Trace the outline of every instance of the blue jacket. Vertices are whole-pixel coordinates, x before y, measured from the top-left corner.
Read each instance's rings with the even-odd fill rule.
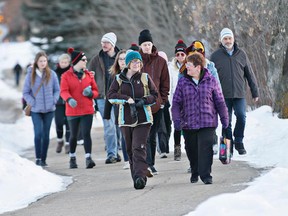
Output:
[[[25,79],[23,90],[23,97],[27,103],[28,104],[32,106],[31,112],[41,113],[45,113],[53,111],[55,111],[56,107],[55,104],[56,104],[59,97],[60,91],[59,82],[57,76],[55,72],[51,70],[51,78],[47,84],[46,85],[46,81],[43,83],[35,98],[34,96],[36,92],[42,81],[42,78],[37,75],[36,76],[35,82],[33,86],[31,86],[32,68],[33,67],[29,67]],[[45,72],[44,71],[43,76],[45,76]]]

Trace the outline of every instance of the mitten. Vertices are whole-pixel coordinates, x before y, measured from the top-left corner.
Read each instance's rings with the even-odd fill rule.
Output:
[[[145,104],[145,100],[144,99],[140,99],[136,104],[135,106],[138,108],[144,107],[142,106]]]
[[[177,131],[181,131],[181,121],[179,120],[175,120],[174,123],[174,129]]]
[[[75,99],[71,98],[68,99],[68,104],[73,108],[75,108],[77,105],[77,101]]]
[[[82,94],[85,96],[90,97],[92,97],[93,93],[92,92],[91,86],[89,86],[84,89]]]

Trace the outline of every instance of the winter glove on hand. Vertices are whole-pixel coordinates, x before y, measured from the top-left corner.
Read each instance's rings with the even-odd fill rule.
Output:
[[[89,86],[84,89],[82,94],[85,96],[90,97],[92,97],[93,93],[92,92],[91,86]]]
[[[138,108],[144,107],[142,106],[145,104],[145,100],[144,99],[140,99],[136,104],[135,106]]]
[[[181,121],[180,120],[176,120],[175,122],[174,120],[174,129],[177,131],[181,131]]]
[[[136,106],[134,102],[133,104],[129,104],[130,108],[130,113],[133,120],[134,121],[136,121],[138,113],[136,109]]]
[[[71,98],[68,99],[68,104],[73,108],[75,108],[77,105],[77,101],[75,99]]]

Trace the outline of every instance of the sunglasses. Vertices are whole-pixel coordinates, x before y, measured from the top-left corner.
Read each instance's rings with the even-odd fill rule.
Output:
[[[83,58],[83,59],[80,60],[86,62],[87,62],[87,58]]]
[[[201,48],[194,48],[194,47],[190,50],[193,52],[197,51],[198,52],[203,53],[203,49]]]
[[[180,57],[179,56],[185,57],[187,55],[184,53],[178,53],[180,52],[176,53],[176,57]]]

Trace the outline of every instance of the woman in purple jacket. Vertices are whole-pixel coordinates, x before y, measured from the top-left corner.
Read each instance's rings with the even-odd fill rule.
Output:
[[[191,171],[191,175],[190,182],[194,183],[198,182],[198,177],[199,175],[204,184],[212,184],[211,170],[213,159],[213,148],[215,132],[218,125],[218,114],[219,114],[223,130],[223,136],[225,136],[226,129],[228,126],[228,113],[220,86],[217,81],[208,71],[204,66],[205,64],[205,58],[200,53],[193,53],[186,58],[187,62],[186,64],[187,72],[185,72],[183,77],[179,79],[173,98],[172,109],[172,117],[174,124],[175,130],[183,130],[185,141],[185,149],[190,163]]]

